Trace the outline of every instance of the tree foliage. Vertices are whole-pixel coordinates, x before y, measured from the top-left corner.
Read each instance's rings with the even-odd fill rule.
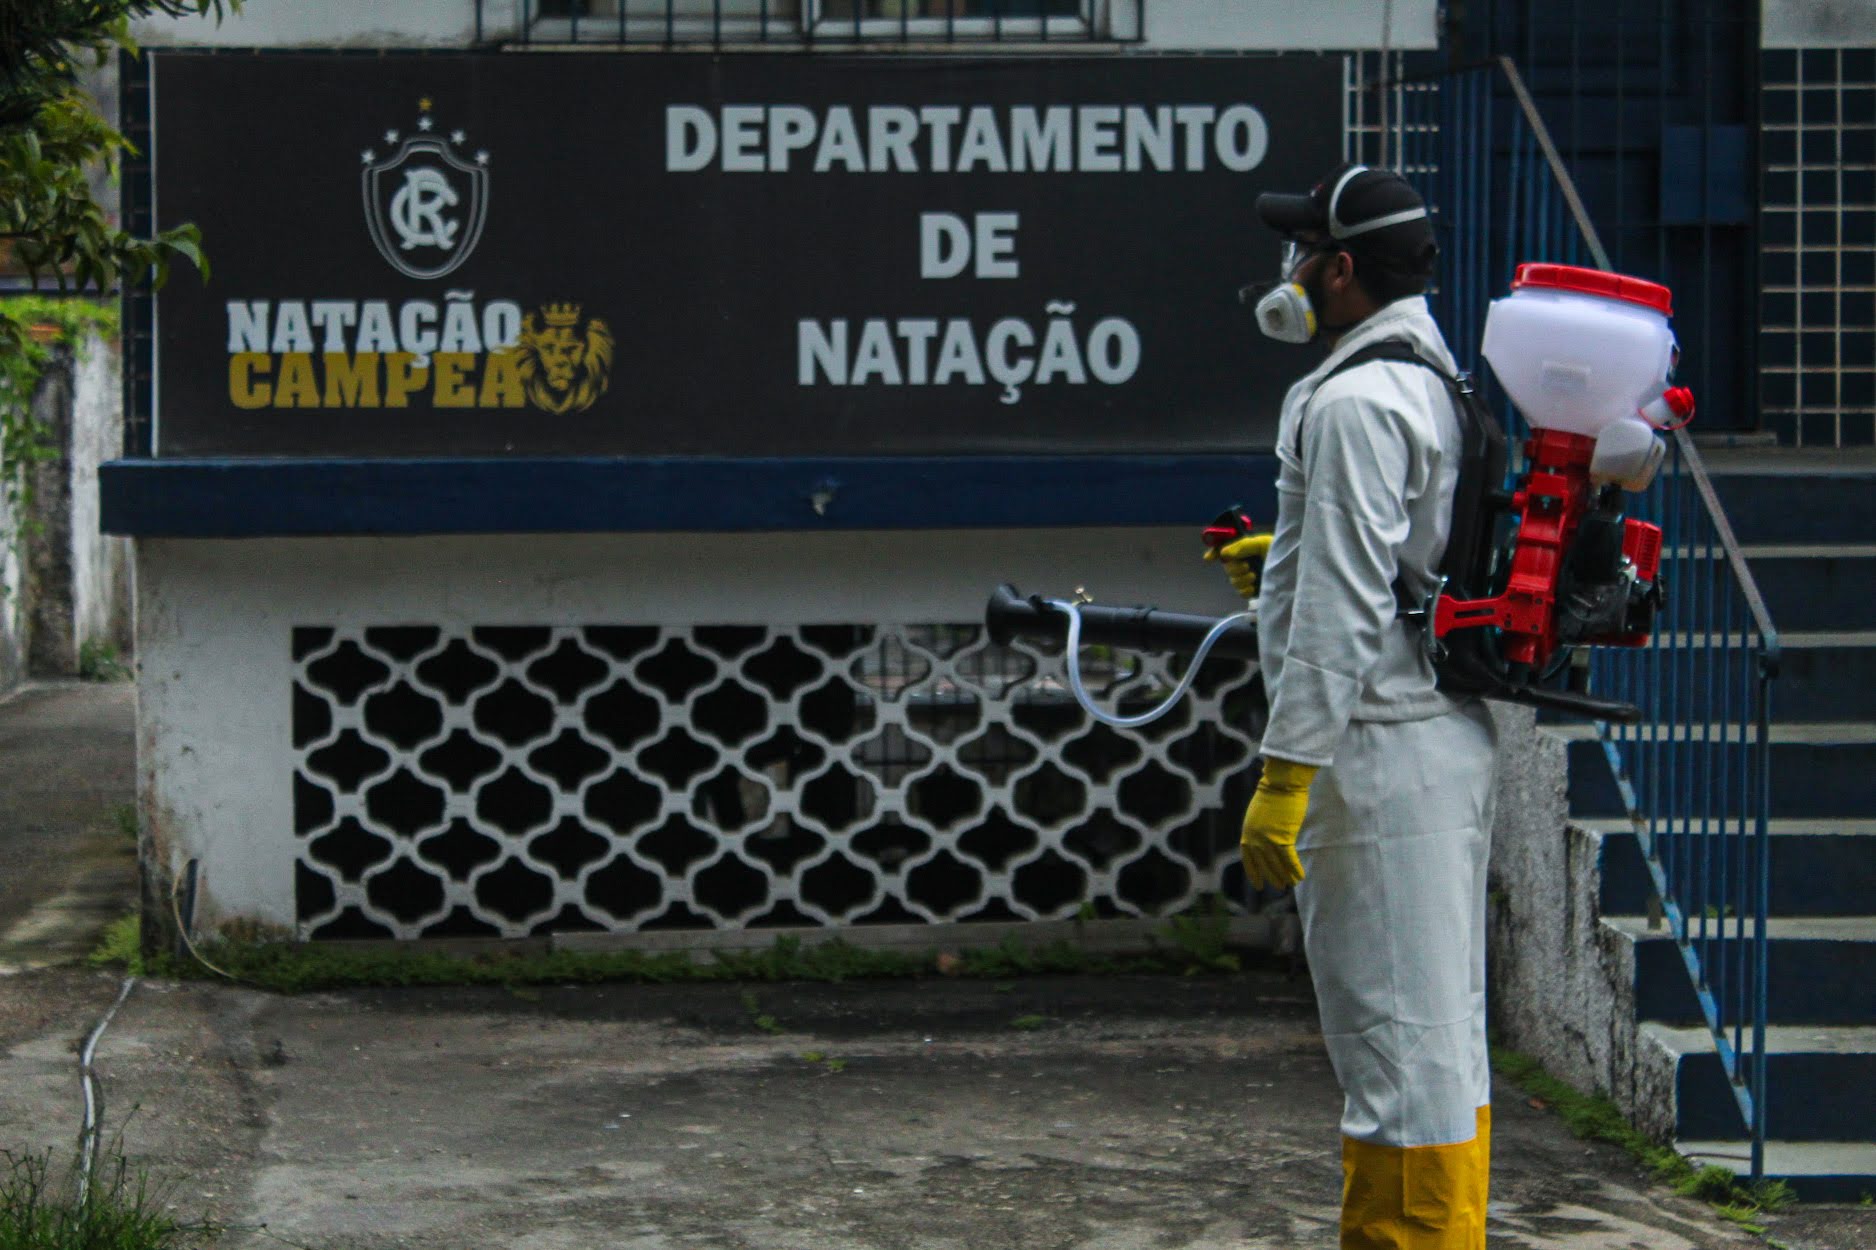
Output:
[[[101,67],[119,50],[135,51],[130,23],[149,16],[220,16],[239,7],[242,0],[0,0],[0,259],[30,275],[33,286],[106,295],[143,281],[161,287],[174,261],[186,260],[207,276],[198,229],[185,224],[144,239],[120,228],[94,194],[92,174],[102,168],[115,177],[119,158],[132,150],[122,134],[99,111],[80,81],[84,69]],[[26,468],[38,456],[42,434],[31,424],[31,384],[46,353],[32,342],[18,305],[0,307],[0,501],[20,504]]]
[[[173,260],[185,259],[203,269],[199,232],[185,225],[143,240],[115,226],[94,196],[88,173],[102,164],[113,170],[129,144],[99,113],[78,80],[85,65],[100,66],[118,49],[134,49],[129,26],[134,19],[155,15],[222,15],[225,0],[0,0],[0,238],[9,243],[12,260],[39,282],[48,275],[61,287],[107,291],[127,280],[163,283]]]

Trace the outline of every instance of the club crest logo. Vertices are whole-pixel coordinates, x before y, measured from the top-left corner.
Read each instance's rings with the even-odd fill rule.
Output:
[[[383,257],[402,274],[417,279],[436,279],[453,272],[470,256],[480,238],[486,216],[489,192],[488,151],[479,149],[468,159],[461,153],[468,136],[459,128],[446,136],[436,131],[430,98],[420,100],[417,133],[406,135],[395,129],[384,131],[385,155],[370,147],[361,153],[364,210],[371,237]]]

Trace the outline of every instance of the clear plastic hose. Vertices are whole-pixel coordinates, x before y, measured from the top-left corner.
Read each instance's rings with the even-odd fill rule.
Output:
[[[1134,716],[1118,716],[1104,711],[1095,705],[1082,682],[1079,660],[1080,638],[1082,624],[1080,606],[1072,601],[1053,599],[1043,601],[1046,606],[1065,614],[1068,619],[1066,646],[1066,664],[1070,688],[1079,703],[1096,720],[1117,728],[1137,728],[1153,722],[1168,713],[1188,691],[1209,652],[1229,627],[1239,620],[1256,620],[1256,612],[1248,610],[1223,617],[1209,630],[1195,651],[1190,664],[1170,695],[1156,707]]]

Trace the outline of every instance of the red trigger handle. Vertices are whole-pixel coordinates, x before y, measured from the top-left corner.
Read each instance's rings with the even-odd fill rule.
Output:
[[[1202,530],[1201,538],[1204,546],[1215,551],[1252,533],[1253,523],[1250,517],[1242,511],[1242,505],[1235,504],[1221,512]]]

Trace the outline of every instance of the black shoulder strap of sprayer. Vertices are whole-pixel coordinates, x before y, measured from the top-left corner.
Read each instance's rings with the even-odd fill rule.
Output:
[[[1407,340],[1387,339],[1363,347],[1342,361],[1317,383],[1318,389],[1330,379],[1359,366],[1379,360],[1419,365],[1437,374],[1454,394],[1455,402],[1458,402],[1457,379],[1423,356]],[[1303,449],[1303,428],[1298,420],[1296,452],[1300,461]]]
[[[1438,570],[1452,590],[1465,598],[1484,595],[1491,562],[1493,501],[1503,487],[1507,450],[1504,431],[1465,373],[1452,374],[1422,355],[1405,340],[1387,339],[1363,347],[1338,364],[1322,381],[1377,359],[1417,365],[1435,373],[1446,387],[1461,432],[1460,459],[1448,543]],[[1421,606],[1411,588],[1395,583],[1395,594],[1403,609],[1416,610]],[[1297,455],[1302,455],[1301,425],[1299,421]]]

